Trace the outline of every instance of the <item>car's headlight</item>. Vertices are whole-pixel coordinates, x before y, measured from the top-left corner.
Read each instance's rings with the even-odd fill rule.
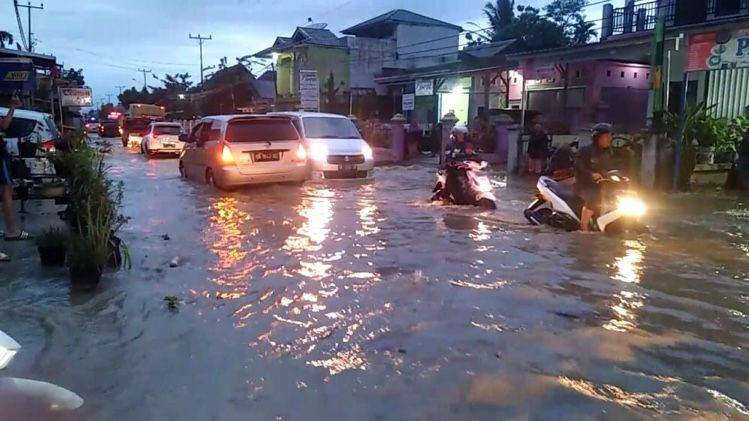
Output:
[[[326,145],[322,144],[312,144],[310,147],[310,157],[314,160],[319,161],[323,161],[327,160],[328,153],[328,149]]]
[[[621,213],[627,216],[639,217],[644,215],[646,211],[646,207],[644,203],[639,199],[635,197],[618,197],[618,208]]]
[[[371,147],[367,144],[365,144],[362,149],[362,153],[364,156],[366,161],[367,160],[372,160],[373,158],[373,151]]]

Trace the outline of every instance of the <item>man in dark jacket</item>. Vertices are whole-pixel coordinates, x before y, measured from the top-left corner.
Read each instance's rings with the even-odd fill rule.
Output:
[[[583,199],[584,203],[581,214],[581,231],[588,232],[594,213],[600,210],[600,205],[602,200],[601,189],[598,183],[604,176],[603,174],[609,169],[611,156],[610,148],[612,135],[610,124],[600,123],[594,126],[592,132],[593,143],[580,149],[575,160],[575,181],[574,190],[576,195]]]

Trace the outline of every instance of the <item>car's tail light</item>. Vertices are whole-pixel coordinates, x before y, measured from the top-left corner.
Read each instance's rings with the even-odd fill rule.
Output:
[[[56,148],[56,141],[57,140],[53,139],[52,140],[48,140],[40,143],[41,148],[48,152],[54,152]]]
[[[296,153],[296,159],[294,160],[301,161],[305,161],[307,157],[307,153],[306,150],[302,144],[300,143],[298,146]]]
[[[221,161],[226,164],[233,164],[235,163],[235,159],[233,155],[231,150],[228,145],[224,145],[222,146],[221,157]]]

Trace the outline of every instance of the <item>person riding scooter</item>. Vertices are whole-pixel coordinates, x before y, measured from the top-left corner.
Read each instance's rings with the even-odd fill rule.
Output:
[[[544,175],[551,177],[557,182],[574,183],[574,163],[579,143],[576,139],[576,141],[561,146],[555,150],[550,159]]]
[[[580,227],[581,232],[587,232],[594,215],[600,208],[602,199],[601,188],[597,183],[610,168],[611,152],[610,148],[612,135],[612,128],[610,124],[600,123],[592,127],[592,143],[580,149],[576,157],[574,169],[575,176],[574,193],[583,200],[584,204],[581,212]]]
[[[491,209],[496,209],[496,198],[493,194],[491,184],[487,176],[479,174],[487,165],[475,151],[472,142],[464,142],[463,152],[454,154],[449,163],[436,174],[438,180],[433,190],[432,201],[440,200],[458,205],[471,205]]]
[[[450,141],[447,145],[444,151],[442,165],[444,167],[455,161],[455,158],[459,155],[465,153],[465,145],[468,132],[467,128],[463,126],[456,126],[452,129]]]

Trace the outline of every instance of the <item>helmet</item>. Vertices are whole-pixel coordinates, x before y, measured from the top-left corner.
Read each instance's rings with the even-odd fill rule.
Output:
[[[592,127],[591,131],[591,135],[595,140],[599,134],[603,134],[610,133],[612,132],[612,128],[611,124],[605,123],[597,123]]]
[[[468,130],[465,126],[461,126],[458,125],[454,126],[451,133],[454,134],[468,134]]]

